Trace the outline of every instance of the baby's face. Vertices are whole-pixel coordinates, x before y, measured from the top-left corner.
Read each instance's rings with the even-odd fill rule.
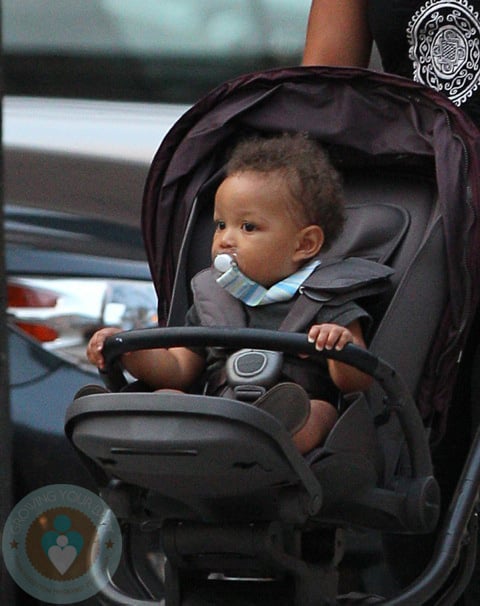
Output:
[[[218,188],[215,199],[214,219],[216,227],[212,245],[212,258],[223,253],[234,255],[240,269],[246,276],[264,286],[268,287],[296,271],[302,264],[305,259],[299,252],[301,226],[294,219],[290,211],[291,203],[290,195],[282,179],[275,175],[266,175],[254,172],[243,172],[227,177]]]

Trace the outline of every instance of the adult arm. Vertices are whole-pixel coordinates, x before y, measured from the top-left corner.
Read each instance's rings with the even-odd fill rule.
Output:
[[[308,22],[306,40],[302,65],[322,65],[368,67],[372,46],[372,38],[368,24],[367,13],[367,0],[312,0]]]

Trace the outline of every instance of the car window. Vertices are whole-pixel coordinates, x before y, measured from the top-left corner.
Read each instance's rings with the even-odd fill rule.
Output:
[[[2,0],[5,84],[7,94],[49,95],[71,97],[158,100],[190,103],[223,81],[245,72],[299,63],[303,46],[310,0],[111,0]]]

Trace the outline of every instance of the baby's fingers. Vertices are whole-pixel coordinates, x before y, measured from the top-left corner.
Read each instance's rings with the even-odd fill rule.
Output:
[[[348,330],[344,330],[339,336],[336,342],[335,347],[336,350],[340,350],[343,349],[346,344],[353,342],[353,337],[349,331]]]
[[[330,350],[334,348],[338,350],[343,348],[345,344],[352,341],[352,336],[349,330],[337,325],[331,324],[325,324],[321,325],[316,325],[311,328],[308,334],[308,338],[309,342],[314,343],[317,350],[322,351],[323,349]]]
[[[87,357],[90,362],[99,368],[103,368],[105,363],[102,352],[104,340],[101,340],[97,338],[93,338],[88,345],[87,350]]]
[[[311,328],[308,334],[308,339],[310,343],[315,343],[315,348],[320,351],[324,349],[332,349],[336,341],[336,337],[332,337],[332,331],[334,331],[335,327],[331,325],[326,324],[322,325],[316,325]]]
[[[345,335],[344,334],[344,329],[340,327],[334,326],[329,328],[328,333],[325,339],[324,348],[328,350],[336,349],[340,349],[343,347]]]
[[[100,369],[104,369],[105,363],[103,352],[103,348],[106,338],[118,332],[117,328],[110,327],[97,331],[91,338],[87,346],[87,357],[89,361]]]

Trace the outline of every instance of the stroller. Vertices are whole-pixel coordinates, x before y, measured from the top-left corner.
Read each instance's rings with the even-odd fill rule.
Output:
[[[474,125],[454,106],[433,91],[401,78],[360,69],[299,67],[246,75],[224,84],[193,106],[170,131],[154,158],[146,184],[143,211],[143,228],[149,262],[159,301],[159,328],[133,331],[109,338],[104,348],[110,393],[81,396],[68,407],[66,433],[98,482],[101,494],[127,529],[135,551],[129,557],[136,584],[135,592],[111,583],[98,596],[106,604],[154,604],[163,600],[166,606],[216,604],[320,606],[342,604],[454,604],[469,582],[476,559],[476,509],[480,472],[480,438],[472,429],[475,400],[462,392],[475,360],[474,320],[479,297],[480,136]],[[283,132],[306,131],[321,142],[344,179],[348,217],[344,233],[324,257],[358,257],[386,264],[395,270],[388,290],[376,295],[361,293],[361,303],[374,318],[374,330],[366,352],[349,344],[343,351],[327,353],[373,376],[376,382],[368,393],[349,395],[349,404],[323,445],[305,456],[299,454],[286,430],[271,415],[242,402],[194,393],[149,393],[126,383],[118,361],[126,351],[176,345],[202,345],[314,354],[304,335],[242,328],[181,328],[191,300],[189,279],[210,264],[213,198],[229,151],[242,136]],[[146,572],[138,538],[149,531],[148,556],[156,555],[157,573]],[[472,430],[461,451],[453,440],[466,427]]]

